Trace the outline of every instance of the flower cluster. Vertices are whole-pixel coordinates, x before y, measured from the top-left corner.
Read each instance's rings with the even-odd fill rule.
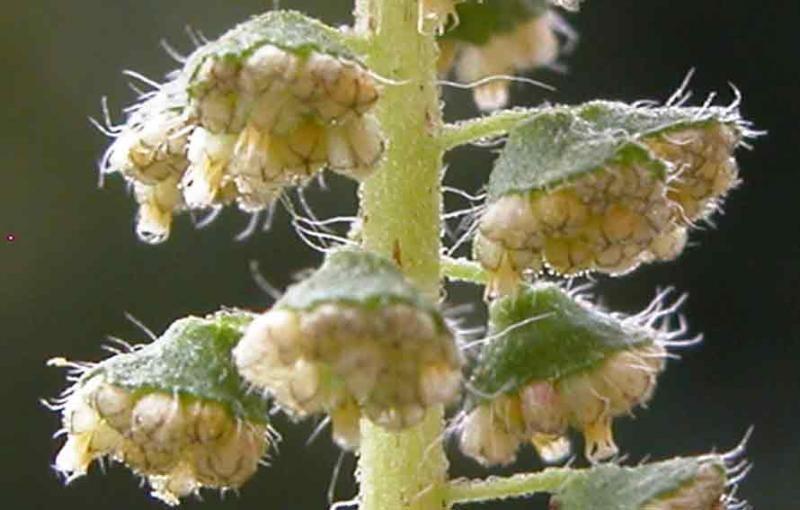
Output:
[[[105,155],[103,172],[122,172],[133,184],[140,211],[137,231],[143,240],[159,243],[168,236],[172,214],[179,210],[217,208],[235,201],[244,211],[253,212],[269,206],[286,186],[303,184],[325,167],[356,179],[365,178],[381,159],[384,143],[376,119],[369,113],[381,94],[374,76],[321,25],[295,13],[272,12],[249,21],[195,51],[170,81],[144,97],[142,103],[130,109],[129,117]]]
[[[476,255],[484,266],[497,275],[497,292],[504,293],[511,289],[524,269],[540,272],[545,265],[557,274],[574,275],[591,269],[618,275],[630,271],[646,260],[674,258],[682,249],[685,241],[684,229],[676,236],[673,219],[677,212],[667,196],[667,184],[649,168],[636,166],[610,165],[551,191],[539,191],[506,195],[490,205],[482,217],[475,245]]]
[[[646,262],[674,259],[683,251],[690,227],[716,210],[724,197],[738,182],[736,164],[732,154],[742,138],[741,126],[735,121],[709,109],[699,121],[695,109],[649,109],[647,121],[652,124],[662,115],[668,118],[654,128],[642,120],[628,125],[601,117],[617,115],[617,109],[634,110],[626,105],[597,102],[569,112],[559,107],[540,114],[519,128],[522,134],[512,137],[493,175],[501,190],[494,194],[481,218],[474,244],[475,256],[493,276],[487,293],[495,295],[513,292],[524,271],[540,272],[545,268],[557,274],[570,276],[589,271],[599,271],[614,275],[626,273]],[[541,157],[532,158],[520,146],[535,145]],[[507,164],[514,157],[526,157],[522,170],[519,161]],[[560,141],[542,148],[550,136]],[[512,164],[515,168],[508,176],[500,175]]]
[[[592,461],[607,459],[618,453],[611,430],[613,418],[627,414],[650,399],[655,388],[657,376],[664,368],[666,355],[665,342],[676,334],[657,331],[650,326],[663,315],[660,304],[654,304],[648,313],[630,319],[608,314],[550,283],[523,289],[518,297],[505,297],[492,304],[491,341],[484,349],[471,378],[471,386],[475,389],[474,404],[461,425],[461,451],[485,464],[504,464],[514,461],[519,445],[530,441],[545,462],[556,462],[569,454],[571,448],[565,434],[569,426],[582,430],[585,441],[585,456]]]
[[[657,136],[645,138],[643,142],[657,155],[670,163],[672,170],[669,180],[668,198],[680,206],[681,213],[679,221],[686,226],[707,217],[718,208],[721,201],[728,192],[739,183],[737,163],[732,154],[741,141],[741,134],[735,126],[719,123],[710,124],[671,131]]]
[[[147,477],[157,497],[171,504],[177,504],[178,498],[196,493],[201,487],[225,489],[239,487],[253,475],[268,446],[266,425],[237,420],[224,406],[214,402],[183,398],[162,392],[140,393],[110,384],[101,377],[94,377],[77,388],[64,403],[63,425],[69,438],[55,460],[55,468],[70,477],[84,475],[93,459],[105,457],[124,463],[138,474]]]
[[[441,52],[439,66],[440,73],[446,74],[454,67],[456,77],[462,82],[475,83],[474,98],[478,107],[483,110],[494,110],[507,105],[509,97],[509,75],[527,71],[554,63],[559,54],[558,32],[568,31],[565,23],[554,13],[547,8],[547,2],[536,0],[504,0],[500,2],[479,2],[471,0],[456,6],[453,24],[440,41]]]
[[[55,468],[70,479],[85,474],[93,460],[106,457],[125,464],[136,473],[147,478],[156,496],[170,504],[178,504],[178,498],[196,493],[204,487],[226,490],[240,487],[254,474],[270,443],[266,404],[256,397],[247,395],[243,382],[236,374],[230,358],[230,350],[251,318],[248,314],[223,313],[205,319],[189,318],[178,321],[157,341],[114,356],[96,365],[72,365],[79,370],[77,383],[66,392],[59,405],[67,440],[55,459]]]
[[[459,353],[451,333],[436,310],[413,297],[416,292],[388,262],[364,252],[342,251],[331,254],[315,275],[289,290],[276,306],[253,322],[233,353],[239,370],[247,381],[273,395],[277,403],[291,414],[300,417],[326,411],[332,418],[334,439],[343,447],[356,448],[359,441],[359,419],[362,414],[380,426],[393,430],[405,429],[421,421],[428,407],[452,402],[459,394],[461,378]]]
[[[461,441],[461,451],[485,464],[505,464],[513,461],[520,445],[530,440],[544,462],[551,463],[564,459],[570,452],[570,445],[565,435],[569,425],[583,431],[586,445],[585,454],[589,460],[598,461],[612,457],[618,450],[613,438],[611,426],[614,417],[630,413],[633,408],[649,400],[656,385],[656,376],[663,369],[665,352],[659,345],[619,353],[591,372],[557,381],[534,381],[523,387],[515,395],[499,395],[489,403],[481,405],[469,414],[463,426]]]
[[[391,305],[375,312],[345,305],[327,304],[301,313],[277,309],[266,313],[254,322],[235,351],[237,363],[244,377],[257,387],[268,390],[280,405],[293,414],[301,416],[327,411],[332,417],[334,437],[341,446],[352,448],[358,445],[358,423],[361,412],[377,424],[393,430],[406,428],[420,422],[429,406],[451,402],[458,394],[460,387],[459,358],[448,333],[440,331],[431,315],[404,304]]]
[[[554,29],[554,19],[551,14],[545,14],[523,23],[510,32],[494,36],[483,46],[468,44],[460,45],[452,49],[445,49],[455,58],[455,75],[461,81],[467,83],[478,83],[473,92],[475,102],[481,110],[495,110],[505,106],[509,99],[509,85],[508,76],[518,72],[522,72],[553,63],[558,56],[559,44]],[[498,77],[482,84],[483,79]]]

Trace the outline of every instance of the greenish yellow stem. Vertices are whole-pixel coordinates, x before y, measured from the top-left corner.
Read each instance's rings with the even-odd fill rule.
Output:
[[[391,257],[416,284],[433,298],[439,298],[439,270],[441,195],[440,174],[443,152],[435,137],[441,128],[441,113],[435,67],[438,50],[433,34],[420,33],[417,28],[419,0],[357,0],[358,29],[372,34],[366,61],[376,73],[395,82],[384,86],[383,96],[376,110],[388,143],[385,160],[378,171],[361,188],[364,245],[368,248]]]
[[[450,124],[443,127],[439,135],[439,140],[442,146],[447,150],[470,143],[503,135],[522,121],[529,118],[540,110],[536,109],[519,108],[500,111],[491,115]]]
[[[443,257],[441,260],[442,275],[450,280],[468,282],[484,285],[489,281],[489,276],[483,268],[476,262],[462,258]]]
[[[509,477],[491,477],[484,480],[453,480],[447,487],[447,499],[448,505],[463,503],[470,503],[530,496],[536,493],[546,492],[551,493],[557,491],[576,471],[566,468],[550,468],[540,472],[514,475]]]
[[[388,142],[385,159],[377,172],[361,188],[362,239],[365,247],[391,258],[417,286],[435,300],[439,299],[440,277],[441,187],[440,183],[443,149],[436,137],[442,127],[439,91],[436,82],[436,62],[438,50],[433,33],[418,29],[419,0],[356,0],[356,25],[358,34],[368,38],[367,64],[378,74],[392,81],[386,85],[376,112]],[[448,463],[442,445],[443,425],[443,408],[438,407],[430,410],[420,425],[399,433],[386,431],[362,419],[358,477],[360,484],[360,510],[440,510],[445,508],[445,489]]]

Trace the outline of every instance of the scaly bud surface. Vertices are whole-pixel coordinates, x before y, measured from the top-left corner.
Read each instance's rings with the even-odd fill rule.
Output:
[[[341,446],[354,449],[358,443],[358,419],[363,414],[377,424],[392,430],[404,429],[419,423],[428,407],[452,402],[459,394],[461,378],[459,354],[453,336],[436,307],[431,304],[387,261],[373,254],[355,250],[342,250],[330,254],[321,268],[306,280],[290,288],[274,307],[253,322],[233,353],[239,370],[249,382],[273,395],[277,403],[292,415],[299,417],[326,411],[332,418],[334,437]]]
[[[172,214],[181,210],[217,208],[235,202],[248,213],[269,207],[285,187],[305,184],[325,167],[358,180],[368,177],[383,155],[384,141],[375,117],[370,112],[381,94],[374,75],[345,47],[338,32],[295,12],[269,12],[240,25],[219,38],[197,49],[170,81],[142,98],[142,103],[134,107],[103,160],[103,172],[118,172],[134,183],[140,210],[137,232],[146,242],[159,242],[168,238]]]
[[[68,440],[57,455],[54,467],[71,479],[85,474],[92,460],[107,457],[125,464],[136,473],[147,478],[155,496],[170,504],[177,504],[180,497],[196,493],[203,487],[223,489],[238,488],[254,474],[269,445],[266,403],[256,396],[247,394],[245,386],[232,365],[230,350],[252,317],[248,314],[224,312],[204,319],[193,317],[176,321],[156,342],[115,356],[84,370],[78,382],[64,394],[62,417]]]

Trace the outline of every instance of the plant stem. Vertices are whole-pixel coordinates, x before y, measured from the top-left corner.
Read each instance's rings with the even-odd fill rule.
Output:
[[[478,502],[528,496],[542,492],[553,492],[559,489],[576,471],[566,468],[550,468],[540,472],[514,475],[509,477],[492,477],[482,480],[455,480],[450,483],[447,490],[447,504]]]
[[[369,40],[367,62],[371,69],[396,83],[385,86],[383,96],[377,108],[380,122],[388,143],[385,159],[381,167],[361,188],[362,238],[365,247],[391,258],[418,287],[434,300],[439,300],[440,278],[441,187],[440,179],[443,151],[435,136],[441,128],[441,113],[435,69],[438,49],[432,32],[418,30],[419,0],[356,0],[357,31]],[[360,510],[440,510],[445,507],[444,495],[448,463],[442,446],[443,408],[437,407],[430,410],[421,425],[399,433],[389,432],[362,419],[358,477],[360,484]]]
[[[491,115],[450,124],[444,126],[439,136],[439,140],[445,150],[484,139],[500,136],[506,133],[518,124],[536,113],[538,109],[517,108],[501,111]]]
[[[469,282],[477,284],[484,285],[489,281],[489,276],[480,264],[476,262],[462,258],[443,257],[441,261],[442,275],[452,280],[457,281]]]

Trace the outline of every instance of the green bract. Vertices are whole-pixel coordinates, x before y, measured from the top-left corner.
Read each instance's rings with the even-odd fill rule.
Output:
[[[651,169],[654,173],[664,176],[666,172],[665,164],[655,158],[627,132],[618,129],[602,128],[583,118],[574,111],[567,109],[558,109],[535,115],[532,119],[517,126],[510,132],[508,141],[496,162],[487,187],[489,199],[494,200],[506,194],[550,189],[570,179],[611,164],[630,165],[637,164]]]
[[[266,45],[274,46],[299,56],[308,57],[313,51],[350,60],[357,60],[356,55],[348,48],[346,38],[338,31],[319,21],[294,11],[272,11],[254,17],[232,29],[216,40],[204,46],[192,55],[182,72],[191,82],[204,62],[209,58],[229,60],[233,63],[240,63],[259,48]]]
[[[328,255],[322,266],[308,278],[288,289],[275,305],[276,309],[284,308],[297,311],[310,310],[322,304],[333,303],[359,306],[374,309],[394,304],[407,304],[430,313],[440,327],[444,328],[444,322],[436,306],[423,296],[390,261],[373,253],[356,249],[342,249]]]
[[[666,461],[634,467],[624,467],[613,464],[605,464],[586,471],[572,474],[553,496],[551,504],[559,510],[584,510],[590,508],[594,510],[666,510],[674,508],[708,509],[723,508],[720,504],[725,489],[726,469],[723,459],[716,456],[677,458]],[[682,506],[676,501],[672,507],[670,501],[679,499]]]
[[[644,142],[648,139],[687,129],[701,128],[714,124],[724,124],[741,134],[741,119],[737,110],[728,108],[662,107],[636,106],[618,102],[595,101],[578,106],[560,106],[533,114],[530,120],[521,123],[511,130],[505,147],[496,161],[488,186],[490,201],[507,194],[552,189],[571,179],[613,164],[645,166],[666,179],[671,162],[652,153]]]
[[[625,319],[621,316],[604,312],[553,284],[541,284],[521,288],[517,294],[496,300],[491,306],[489,334],[471,378],[472,398],[460,435],[462,451],[484,464],[499,464],[512,462],[520,445],[531,441],[545,462],[555,462],[569,455],[570,446],[565,434],[569,425],[581,430],[585,439],[585,456],[592,461],[607,459],[618,452],[611,429],[614,417],[630,413],[634,407],[647,401],[655,389],[657,376],[664,366],[665,351],[659,337],[659,333],[642,317]]]
[[[492,36],[509,32],[521,24],[532,18],[540,16],[546,12],[548,2],[544,0],[494,0],[488,1],[468,0],[456,5],[457,22],[453,22],[452,27],[446,30],[441,38],[462,41],[478,45],[486,44]]]
[[[214,402],[224,405],[235,417],[262,424],[267,422],[267,404],[260,396],[249,391],[232,362],[231,352],[255,315],[245,311],[224,311],[204,318],[188,317],[176,321],[155,341],[131,352],[114,356],[100,363],[85,375],[83,379],[88,380],[100,375],[109,383],[139,394],[157,392]]]
[[[663,134],[684,129],[701,127],[716,123],[725,124],[733,128],[740,134],[744,129],[744,123],[737,108],[733,107],[695,107],[667,106],[661,107],[634,105],[619,102],[597,100],[589,102],[576,108],[576,114],[595,125],[598,130],[624,130],[631,138],[644,138]]]
[[[632,328],[617,317],[581,302],[555,284],[538,284],[524,288],[515,296],[496,300],[491,304],[489,336],[492,340],[484,348],[471,377],[471,385],[482,395],[494,395],[500,393],[514,393],[529,382],[535,380],[555,381],[596,367],[616,352],[654,343],[655,339],[647,330]]]

